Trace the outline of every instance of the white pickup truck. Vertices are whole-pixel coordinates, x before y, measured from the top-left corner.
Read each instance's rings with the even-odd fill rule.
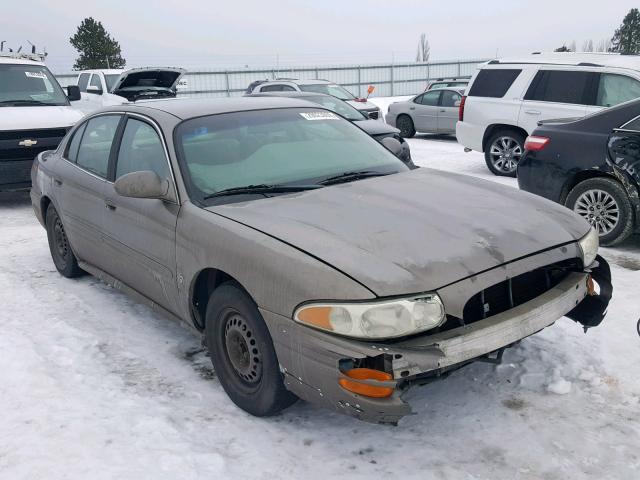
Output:
[[[42,151],[55,149],[66,133],[83,115],[72,107],[70,101],[79,100],[80,96],[77,86],[69,86],[66,94],[38,55],[13,54],[0,53],[0,191],[6,191],[28,189],[31,183],[30,173],[34,158]]]
[[[77,79],[77,84],[81,93],[81,99],[73,104],[86,115],[102,107],[118,105],[132,101],[144,99],[175,97],[177,92],[180,80],[186,71],[180,68],[162,67],[148,67],[125,70],[119,69],[85,70],[80,72]]]

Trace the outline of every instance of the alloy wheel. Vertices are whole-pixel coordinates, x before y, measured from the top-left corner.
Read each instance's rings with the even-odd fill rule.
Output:
[[[507,136],[502,136],[495,139],[495,140],[490,147],[490,156],[492,164],[495,168],[497,170],[503,173],[508,174],[514,173],[523,154],[523,148],[514,138]]]
[[[602,190],[595,189],[593,190],[588,190],[581,194],[576,201],[573,210],[587,220],[596,230],[601,235],[606,235],[612,231],[618,224],[620,217],[620,209],[614,197],[607,192]]]

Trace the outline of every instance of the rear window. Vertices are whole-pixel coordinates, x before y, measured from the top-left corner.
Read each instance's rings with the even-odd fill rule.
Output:
[[[591,99],[593,95],[595,86],[596,74],[592,72],[548,70],[541,70],[535,76],[525,96],[525,100],[541,101],[570,104],[578,104],[587,105],[592,103]]]
[[[468,96],[482,97],[501,98],[504,96],[522,70],[518,69],[484,69],[479,72],[470,89]]]

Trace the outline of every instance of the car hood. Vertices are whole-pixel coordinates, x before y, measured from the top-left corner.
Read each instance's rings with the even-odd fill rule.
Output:
[[[74,125],[83,115],[81,112],[70,106],[18,106],[14,107],[0,107],[0,130],[31,130],[53,128],[68,127]]]
[[[537,196],[492,182],[425,168],[403,173],[363,180],[300,193],[252,201],[209,207],[209,210],[263,232],[312,255],[355,279],[379,296],[400,295],[434,290],[483,271],[540,251],[577,240],[588,232],[589,226],[583,219],[564,207]]]
[[[376,105],[368,101],[363,102],[359,101],[351,100],[345,100],[345,101],[358,110],[363,111],[363,110],[370,111],[381,110]]]
[[[164,88],[172,90],[176,89],[177,84],[186,71],[180,68],[164,67],[146,67],[127,70],[120,75],[116,81],[112,90],[112,93],[116,94],[121,90],[132,87],[138,87],[142,86],[149,87]]]
[[[399,133],[400,130],[378,120],[368,119],[370,120],[358,120],[354,122],[354,123],[370,135],[383,135]]]

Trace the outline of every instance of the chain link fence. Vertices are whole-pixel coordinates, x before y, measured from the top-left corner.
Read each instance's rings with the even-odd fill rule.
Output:
[[[411,95],[424,90],[428,82],[441,78],[468,78],[474,73],[478,65],[488,60],[484,59],[423,63],[386,63],[362,65],[281,67],[255,69],[205,70],[188,71],[182,79],[179,95],[214,97],[239,96],[243,94],[250,83],[257,80],[284,78],[307,79],[324,79],[341,85],[359,97],[367,96],[367,87],[372,85],[376,88],[372,95],[381,97]],[[65,86],[76,83],[77,73],[57,74],[56,76],[61,85]]]

